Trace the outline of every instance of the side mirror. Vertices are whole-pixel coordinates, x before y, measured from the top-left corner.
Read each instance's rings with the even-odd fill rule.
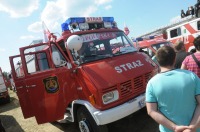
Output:
[[[54,51],[53,53],[52,51],[52,57],[53,63],[57,66],[59,66],[61,63],[61,59],[59,53]]]

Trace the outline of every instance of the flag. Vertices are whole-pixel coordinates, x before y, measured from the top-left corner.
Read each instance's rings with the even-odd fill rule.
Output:
[[[42,24],[43,32],[44,37],[43,35],[43,41],[44,43],[49,41],[50,34],[51,34],[49,30],[43,20]]]
[[[130,32],[129,29],[125,24],[124,26],[124,32],[127,36]]]

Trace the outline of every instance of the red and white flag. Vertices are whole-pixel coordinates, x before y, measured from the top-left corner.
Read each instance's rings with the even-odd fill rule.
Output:
[[[124,32],[127,36],[130,32],[129,29],[125,24],[124,26]]]
[[[44,39],[43,37],[43,42],[48,42],[49,40],[50,34],[51,34],[49,30],[43,20],[42,24],[43,32],[44,37],[43,35]]]

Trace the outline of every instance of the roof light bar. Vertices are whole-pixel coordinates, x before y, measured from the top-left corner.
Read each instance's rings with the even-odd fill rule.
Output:
[[[95,24],[100,25],[98,24],[102,23],[104,28],[109,28],[116,27],[116,23],[114,22],[114,18],[112,17],[71,17],[73,18],[69,18],[60,26],[62,27],[62,31],[67,31],[67,30],[69,31],[70,30],[69,25],[70,27],[74,26],[75,23],[78,27],[79,25],[79,29],[82,30],[89,30],[89,29],[97,26],[93,26],[90,24]]]

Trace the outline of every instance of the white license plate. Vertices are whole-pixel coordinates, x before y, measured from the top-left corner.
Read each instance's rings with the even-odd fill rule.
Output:
[[[138,103],[140,108],[144,107],[145,105],[145,98],[142,98]]]

